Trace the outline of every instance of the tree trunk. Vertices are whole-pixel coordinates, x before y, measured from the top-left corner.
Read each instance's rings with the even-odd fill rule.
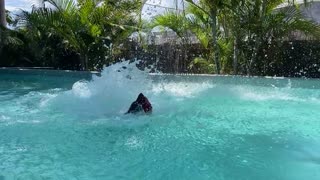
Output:
[[[88,68],[88,55],[86,53],[85,58],[85,69],[87,72]]]
[[[213,38],[212,36],[213,45],[214,57],[213,57],[215,62],[217,74],[220,74],[220,67],[218,47],[217,40],[217,11],[215,9],[211,9],[210,16],[211,14],[212,23],[211,21],[212,30],[212,34]]]
[[[6,35],[5,36],[4,31],[2,31],[2,27],[6,27],[6,17],[5,6],[5,2],[4,0],[0,0],[0,54],[2,54],[3,46],[4,35],[5,37]]]
[[[0,0],[0,26],[6,27],[7,24],[6,19],[5,4],[5,0]]]
[[[253,65],[256,61],[258,53],[260,46],[261,42],[260,44],[260,39],[257,35],[255,38],[255,46],[254,46],[250,61],[249,60],[249,64],[247,68],[247,73],[250,77],[252,74],[252,67]]]
[[[87,71],[88,69],[88,50],[81,50],[80,53],[80,62],[81,70],[83,71]]]
[[[81,69],[79,70],[86,71],[88,70],[88,57],[86,53],[81,53],[80,56],[80,63]]]
[[[239,55],[238,43],[239,41],[237,36],[234,41],[234,47],[233,62],[233,74],[236,75],[238,74],[238,53]]]
[[[260,29],[257,32],[255,39],[255,44],[251,58],[251,60],[249,62],[248,68],[248,72],[247,72],[250,77],[252,74],[252,67],[255,62],[256,62],[259,50],[262,43],[262,38],[264,31],[262,28],[263,28],[263,24],[265,20],[267,5],[267,0],[263,0],[262,3],[260,10],[260,17],[259,21],[260,25]]]

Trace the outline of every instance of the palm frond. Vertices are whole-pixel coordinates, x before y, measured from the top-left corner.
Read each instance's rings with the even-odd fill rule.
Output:
[[[60,11],[64,11],[70,13],[68,14],[72,14],[76,12],[77,10],[77,6],[75,1],[73,0],[45,0],[45,2],[47,2],[55,8]]]
[[[173,12],[168,12],[162,15],[156,16],[151,24],[152,27],[161,26],[169,28],[176,32],[179,37],[183,37],[184,33],[187,30],[186,25],[186,18],[181,14],[177,14]]]

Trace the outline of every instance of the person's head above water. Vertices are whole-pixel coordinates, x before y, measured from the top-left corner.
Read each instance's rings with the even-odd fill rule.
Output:
[[[141,93],[140,93],[137,98],[136,101],[133,102],[130,107],[127,113],[135,113],[143,111],[150,114],[152,111],[152,106],[148,99]]]
[[[136,101],[139,103],[144,103],[146,99],[146,98],[141,92],[138,96]]]

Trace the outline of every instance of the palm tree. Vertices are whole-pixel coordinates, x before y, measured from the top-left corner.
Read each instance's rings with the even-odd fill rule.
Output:
[[[246,63],[247,75],[253,75],[254,66],[258,59],[260,53],[265,44],[269,44],[272,42],[278,42],[287,37],[291,32],[296,31],[307,33],[311,36],[318,38],[320,37],[320,29],[318,25],[311,21],[304,19],[298,7],[296,6],[294,1],[280,0],[246,0],[244,5],[238,7],[238,14],[235,15],[236,20],[233,21],[233,23],[239,23],[233,31],[235,36],[247,45],[243,48],[250,49],[246,51]],[[285,2],[289,2],[289,6],[281,9],[276,9],[280,5]],[[261,59],[265,58],[260,56],[260,60]]]
[[[46,0],[46,2],[50,4],[50,8],[45,7],[37,8],[33,8],[31,12],[23,11],[18,19],[18,26],[23,29],[28,28],[31,36],[42,34],[48,38],[53,36],[61,38],[62,42],[66,49],[71,49],[79,53],[81,68],[86,70],[94,68],[94,61],[98,58],[90,58],[90,54],[96,56],[93,52],[99,49],[105,49],[102,54],[98,56],[103,62],[107,54],[104,53],[110,52],[111,47],[108,45],[112,44],[115,45],[125,38],[129,36],[131,32],[139,28],[135,26],[138,19],[134,17],[140,9],[141,5],[140,0],[129,1],[123,0],[119,1],[115,0],[78,0],[76,4],[74,0]],[[99,64],[106,63],[98,61]]]
[[[194,7],[206,14],[210,19],[209,18],[209,23],[211,27],[211,31],[212,35],[211,37],[213,52],[214,50],[214,54],[213,56],[216,67],[216,73],[219,74],[221,69],[220,66],[219,52],[218,43],[218,15],[221,11],[223,9],[227,7],[227,1],[223,0],[200,0],[199,3],[195,3],[194,1],[190,0],[186,0],[189,4],[189,5]]]
[[[265,58],[261,55],[261,51],[265,44],[278,42],[287,37],[291,32],[296,31],[304,32],[315,37],[319,37],[319,26],[312,22],[304,19],[301,14],[298,7],[291,0],[291,6],[281,9],[276,8],[281,4],[289,1],[285,0],[254,0],[226,1],[222,2],[216,1],[209,5],[209,0],[200,1],[197,4],[189,0],[185,0],[190,3],[186,12],[188,15],[169,13],[158,16],[154,19],[153,25],[161,25],[170,28],[176,32],[179,37],[183,38],[185,32],[191,31],[198,39],[205,48],[208,48],[215,53],[214,57],[216,66],[216,72],[220,73],[220,61],[230,58],[229,54],[233,51],[232,61],[233,73],[238,75],[238,65],[241,65],[248,75],[252,74],[258,58],[262,59]],[[239,59],[243,60],[240,63]]]
[[[169,28],[176,32],[181,39],[185,39],[185,35],[191,32],[196,36],[204,48],[209,48],[211,56],[214,61],[216,69],[216,73],[219,74],[221,70],[220,65],[220,49],[219,45],[218,36],[218,14],[223,8],[227,7],[225,3],[221,0],[200,0],[197,4],[191,0],[185,0],[189,5],[187,8],[185,13],[178,14],[170,12],[156,17],[151,25],[154,26],[161,25]]]
[[[197,3],[191,0],[185,0],[189,5],[185,13],[176,15],[173,13],[169,13],[162,15],[156,17],[153,23],[153,26],[160,25],[167,27],[175,31],[177,35],[183,38],[183,33],[190,31],[194,34],[205,48],[209,48],[212,52],[212,58],[214,61],[216,69],[216,73],[219,74],[221,70],[220,65],[220,59],[219,50],[220,52],[218,37],[218,30],[219,32],[218,23],[218,16],[222,9],[227,8],[227,2],[222,0],[201,0]],[[185,16],[186,13],[188,17]]]
[[[5,4],[4,0],[0,0],[0,54],[1,56],[4,47],[7,46],[15,47],[23,44],[22,40],[20,40],[17,36],[17,32],[16,32],[13,30],[8,29],[6,26],[8,21],[10,25],[13,21],[12,17],[9,16],[10,12],[6,10],[5,9]]]
[[[5,0],[0,0],[0,26],[6,27],[6,17],[5,4]]]

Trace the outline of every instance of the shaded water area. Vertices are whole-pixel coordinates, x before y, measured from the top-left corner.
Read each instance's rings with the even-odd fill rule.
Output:
[[[319,80],[276,78],[262,78],[199,76],[183,76],[151,75],[137,70],[134,65],[129,65],[125,62],[107,68],[102,72],[101,77],[93,76],[92,80],[86,76],[75,76],[56,74],[6,72],[0,71],[0,179],[178,179],[209,179],[246,180],[265,179],[298,180],[303,179],[316,180],[320,178],[320,85]],[[122,115],[139,92],[143,92],[153,104],[154,112],[149,116]]]

